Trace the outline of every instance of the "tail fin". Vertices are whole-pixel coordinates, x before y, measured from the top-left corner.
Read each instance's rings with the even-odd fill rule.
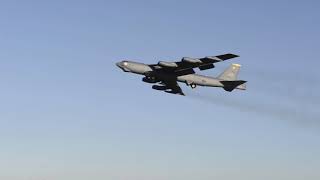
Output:
[[[240,64],[231,64],[233,65],[229,66],[230,67],[226,69],[223,73],[218,76],[218,80],[219,79],[227,81],[232,81],[236,80],[241,66]]]
[[[246,90],[246,81],[241,80],[237,80],[237,77],[240,70],[241,65],[239,64],[232,64],[230,67],[225,70],[222,74],[218,76],[218,78],[223,85],[224,90],[231,92],[232,91],[235,89]]]

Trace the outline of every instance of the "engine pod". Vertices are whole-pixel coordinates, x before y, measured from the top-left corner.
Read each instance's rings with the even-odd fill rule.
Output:
[[[202,61],[198,59],[194,58],[187,57],[183,57],[182,60],[183,62],[192,63],[201,63]]]
[[[158,63],[159,66],[172,68],[176,68],[179,66],[175,63],[173,62],[169,62],[161,61]]]
[[[207,65],[199,66],[199,68],[201,71],[214,68],[215,66],[212,64],[205,64]]]

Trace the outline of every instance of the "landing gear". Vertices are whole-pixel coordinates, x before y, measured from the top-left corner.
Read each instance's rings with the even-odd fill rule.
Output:
[[[187,86],[189,86],[193,89],[195,89],[197,85],[192,82],[189,82],[187,81],[185,82]]]

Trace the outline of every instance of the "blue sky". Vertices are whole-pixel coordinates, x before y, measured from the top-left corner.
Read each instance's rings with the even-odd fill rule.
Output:
[[[0,1],[0,80],[1,84],[0,105],[0,179],[13,180],[71,180],[101,179],[124,180],[188,180],[201,179],[240,180],[301,179],[318,180],[320,176],[320,133],[319,56],[320,49],[319,2],[315,1],[126,1],[86,1],[82,0],[56,1],[4,1]],[[124,73],[115,66],[115,62],[125,59],[130,59],[152,64],[160,60],[179,60],[182,56],[198,57],[230,53],[240,54],[239,58],[218,64],[215,69],[198,73],[215,76],[232,63],[242,63],[240,78],[248,81],[248,90],[229,93],[217,88],[199,88],[192,90],[181,84],[188,97],[175,96],[152,90],[150,85],[142,82],[141,77]]]

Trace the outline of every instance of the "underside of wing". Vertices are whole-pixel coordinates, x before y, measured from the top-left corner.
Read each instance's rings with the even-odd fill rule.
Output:
[[[182,90],[181,88],[176,81],[161,81],[160,85],[153,85],[152,87],[153,89],[163,91],[167,93],[182,95],[184,96],[185,95]]]

